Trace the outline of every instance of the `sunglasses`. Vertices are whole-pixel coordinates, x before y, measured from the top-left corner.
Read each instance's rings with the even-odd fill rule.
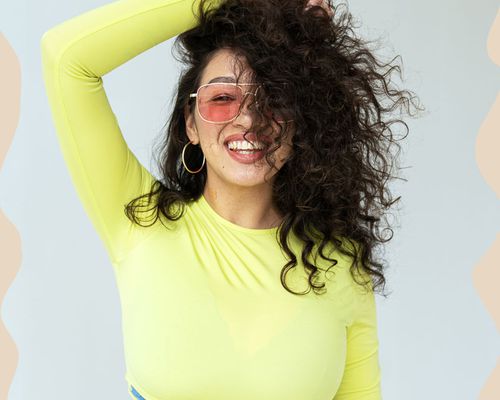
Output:
[[[254,83],[209,83],[199,87],[196,93],[190,94],[190,98],[196,97],[199,115],[204,120],[211,123],[220,124],[233,121],[239,115],[242,104],[246,98],[247,94],[252,94],[257,100],[257,97],[262,85]],[[264,115],[274,118],[279,124],[294,121],[285,117],[284,113],[277,110],[263,110]],[[244,92],[242,86],[258,86],[254,92],[248,91]],[[256,107],[260,107],[256,99],[255,100]]]

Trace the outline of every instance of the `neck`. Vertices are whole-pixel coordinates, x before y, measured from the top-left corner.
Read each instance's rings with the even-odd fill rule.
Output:
[[[207,180],[203,194],[209,205],[221,216],[225,219],[235,224],[246,228],[255,229],[268,229],[278,226],[282,219],[282,217],[279,212],[274,206],[272,200],[272,192],[270,184],[263,185],[262,187],[245,187],[231,190],[218,188],[212,188]]]

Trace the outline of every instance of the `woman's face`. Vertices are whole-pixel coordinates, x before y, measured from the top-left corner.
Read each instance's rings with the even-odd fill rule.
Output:
[[[280,148],[274,152],[275,162],[275,169],[267,163],[265,157],[257,160],[244,160],[245,155],[241,153],[231,153],[227,141],[233,142],[230,136],[243,134],[251,129],[255,111],[252,104],[255,99],[250,93],[245,99],[239,115],[232,121],[226,124],[216,124],[208,122],[201,118],[198,109],[198,102],[194,112],[190,113],[187,105],[185,110],[186,128],[188,136],[192,143],[200,145],[206,159],[207,175],[207,184],[216,185],[247,187],[262,185],[271,185],[274,180],[274,176],[286,161],[292,151],[291,134],[287,135],[286,139],[282,141]],[[214,55],[202,74],[200,86],[215,80],[221,82],[235,82],[234,67],[235,54],[229,49],[220,49]],[[272,140],[278,135],[279,125],[275,123],[266,132]],[[238,83],[249,83],[247,63]],[[244,92],[248,91],[255,92],[256,86],[242,86]],[[196,170],[201,166],[197,165],[187,167]],[[252,141],[250,132],[245,138]]]

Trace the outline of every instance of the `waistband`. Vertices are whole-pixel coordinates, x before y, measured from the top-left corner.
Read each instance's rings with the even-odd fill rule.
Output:
[[[139,393],[131,384],[130,388],[131,392],[134,396],[136,399],[141,400],[147,400],[139,394]]]

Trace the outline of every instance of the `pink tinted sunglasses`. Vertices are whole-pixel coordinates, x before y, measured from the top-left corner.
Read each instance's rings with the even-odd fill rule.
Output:
[[[215,82],[200,86],[196,93],[191,93],[190,98],[196,97],[198,112],[201,118],[207,122],[218,124],[226,123],[234,120],[239,115],[242,104],[246,98],[247,94],[251,94],[256,98],[261,85],[254,83],[237,83]],[[272,110],[265,113],[267,116],[272,117],[280,123],[292,122],[292,119],[288,119],[278,111]],[[254,92],[248,91],[244,92],[242,86],[258,86]],[[255,102],[258,108],[258,101]]]

